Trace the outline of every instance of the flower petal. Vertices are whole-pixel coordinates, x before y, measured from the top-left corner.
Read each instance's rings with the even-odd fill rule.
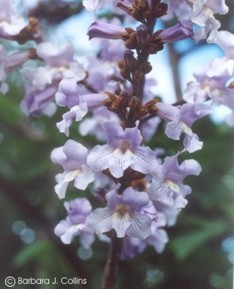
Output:
[[[112,228],[112,211],[107,208],[99,208],[95,210],[94,210],[87,220],[87,226],[93,229],[96,233],[97,234],[101,234],[110,231]]]
[[[134,212],[134,213],[131,220],[131,224],[129,228],[127,229],[126,234],[132,237],[136,237],[142,239],[144,239],[148,237],[151,233],[151,227],[150,229],[151,222],[150,218],[137,212]]]

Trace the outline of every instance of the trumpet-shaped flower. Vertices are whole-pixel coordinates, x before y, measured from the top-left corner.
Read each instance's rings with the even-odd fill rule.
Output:
[[[91,214],[92,208],[90,202],[85,198],[78,198],[69,202],[65,202],[64,205],[68,215],[65,220],[60,221],[55,228],[55,234],[60,237],[64,244],[70,244],[75,236],[80,236],[80,241],[83,247],[88,248],[90,247],[94,240],[94,232],[90,228],[85,225],[87,217]]]
[[[19,16],[17,13],[14,1],[10,0],[5,0],[1,1],[1,6],[2,8],[0,14],[0,37],[8,39],[11,39],[11,37],[18,34],[27,24],[23,17]]]
[[[102,234],[108,232],[113,229],[116,231],[117,237],[122,238],[126,236],[130,236],[139,238],[144,239],[150,235],[151,231],[150,227],[151,221],[149,217],[141,213],[141,211],[144,207],[148,205],[149,201],[148,195],[144,192],[139,192],[134,190],[134,189],[130,187],[124,190],[122,195],[118,194],[115,190],[111,191],[106,195],[107,203],[107,208],[99,208],[93,211],[93,212],[89,217],[87,221],[87,225],[91,227],[98,234]]]
[[[198,41],[207,38],[207,42],[212,42],[215,37],[216,34],[221,25],[219,21],[215,19],[214,14],[225,14],[228,12],[228,8],[225,3],[225,0],[219,0],[215,1],[209,0],[190,0],[193,4],[193,11],[191,17],[192,22],[200,26],[199,30],[195,32],[195,39]]]
[[[214,59],[204,65],[193,74],[197,82],[192,82],[186,87],[183,98],[187,101],[192,102],[195,100],[198,102],[202,102],[207,99],[211,100],[212,104],[217,106],[222,105],[227,106],[231,110],[231,114],[228,116],[227,120],[228,124],[233,125],[234,123],[234,92],[233,88],[234,66],[234,59],[223,58],[219,59]]]
[[[22,104],[24,111],[28,114],[32,114],[37,115],[42,113],[46,107],[50,105],[58,89],[58,86],[61,80],[65,78],[74,78],[76,82],[80,81],[84,79],[86,75],[85,71],[82,66],[78,62],[74,60],[74,50],[71,44],[64,44],[58,48],[50,43],[45,42],[39,44],[36,51],[38,56],[45,62],[45,66],[40,66],[35,69],[23,68],[21,72],[27,78],[26,89],[26,95],[24,100]]]
[[[158,114],[164,119],[168,121],[165,132],[168,137],[175,140],[179,140],[182,133],[185,135],[183,142],[185,149],[189,152],[193,152],[202,148],[203,144],[195,133],[193,133],[191,127],[195,121],[203,117],[211,112],[210,106],[200,103],[187,103],[183,105],[179,108],[174,106],[162,103],[158,103],[157,106],[159,110]]]
[[[69,128],[74,121],[80,121],[86,114],[89,110],[93,110],[100,107],[104,105],[105,100],[109,97],[104,93],[94,93],[90,94],[80,95],[78,87],[75,78],[66,78],[61,81],[59,85],[58,90],[55,96],[57,104],[61,106],[66,106],[71,109],[63,115],[63,120],[57,123],[57,126],[61,132],[65,133],[68,137],[69,133]]]
[[[155,153],[148,147],[141,146],[142,141],[142,137],[140,132],[137,127],[124,129],[116,122],[107,122],[103,124],[107,134],[107,144],[95,146],[91,151],[87,159],[89,166],[95,171],[102,171],[109,168],[111,174],[115,177],[118,178],[122,177],[125,170],[129,167],[144,174],[147,174],[152,172],[157,164],[156,157]]]
[[[166,157],[164,162],[161,167],[161,172],[154,176],[152,180],[152,183],[149,188],[149,194],[155,205],[157,210],[162,211],[166,207],[172,207],[176,209],[180,209],[184,207],[187,203],[185,196],[191,192],[191,188],[183,183],[184,178],[189,175],[199,175],[201,171],[201,168],[197,161],[192,159],[183,161],[179,166],[178,159],[178,154],[170,157]]]
[[[64,198],[65,196],[68,185],[71,181],[74,181],[74,185],[77,189],[84,190],[87,188],[88,184],[94,180],[94,175],[92,171],[87,164],[86,160],[88,153],[88,149],[79,143],[73,140],[68,140],[64,146],[56,148],[52,151],[51,156],[52,161],[62,166],[65,171],[61,174],[56,175],[56,179],[58,184],[55,187],[55,192],[58,194],[59,198]]]

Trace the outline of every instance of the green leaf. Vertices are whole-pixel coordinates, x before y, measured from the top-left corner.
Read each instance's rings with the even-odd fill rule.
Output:
[[[19,105],[16,101],[12,100],[6,96],[0,96],[0,114],[2,119],[3,119],[7,122],[13,124],[17,123],[17,122],[22,116],[22,115],[19,109]]]
[[[210,240],[224,233],[227,229],[228,228],[227,223],[221,220],[213,220],[211,221],[207,221],[206,220],[204,224],[201,224],[201,228],[198,229],[178,237],[171,241],[171,247],[175,254],[177,259],[180,261],[184,261],[187,258],[196,250]]]
[[[44,240],[42,241],[38,241],[30,245],[25,246],[17,255],[14,260],[14,263],[17,268],[18,266],[18,268],[23,266],[32,260],[39,259],[41,255],[42,256],[45,256],[53,249],[51,244],[48,242]]]

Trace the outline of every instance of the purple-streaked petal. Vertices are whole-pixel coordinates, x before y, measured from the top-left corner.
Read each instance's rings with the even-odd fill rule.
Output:
[[[108,160],[108,167],[111,173],[114,177],[119,178],[123,176],[123,172],[133,163],[133,153],[129,150],[123,153],[121,149],[117,149],[113,151]]]
[[[137,212],[134,212],[134,213],[131,220],[131,224],[129,228],[127,229],[126,234],[132,237],[136,237],[142,239],[144,239],[148,237],[151,233],[151,227],[150,229],[151,222],[150,218]]]
[[[147,174],[152,172],[156,169],[157,163],[156,156],[154,152],[148,147],[140,147],[140,146],[134,150],[133,159],[132,158],[132,163],[130,166],[131,168],[144,174]]]
[[[126,230],[128,229],[131,224],[130,217],[127,213],[123,215],[117,214],[119,213],[114,213],[112,217],[112,225],[113,229],[115,229],[117,237],[119,238],[123,238],[126,234]]]
[[[112,228],[112,213],[113,213],[110,209],[106,208],[97,208],[99,209],[95,209],[87,219],[87,226],[93,229],[96,233],[97,234],[102,234],[111,230]]]
[[[109,145],[105,145],[101,146],[102,145],[97,145],[91,150],[87,158],[87,162],[90,167],[95,171],[101,171],[107,169],[109,165],[108,163],[110,158],[112,157],[113,150]]]
[[[165,206],[169,206],[169,207],[173,206],[174,202],[173,197],[171,193],[172,191],[168,186],[163,180],[158,179],[157,183],[156,181],[153,182],[149,189],[150,195],[153,201],[164,205]]]

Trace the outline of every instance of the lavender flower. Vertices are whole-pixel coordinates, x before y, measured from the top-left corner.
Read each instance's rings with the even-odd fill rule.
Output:
[[[159,115],[165,120],[169,121],[166,127],[165,134],[170,138],[175,140],[179,140],[182,133],[185,135],[183,143],[186,150],[191,153],[202,148],[203,143],[199,139],[197,135],[192,132],[191,127],[195,121],[203,117],[211,112],[210,106],[200,103],[194,103],[196,104],[189,103],[183,104],[180,108],[165,104],[161,103],[158,103],[157,106],[159,109]]]
[[[217,31],[220,27],[220,22],[214,18],[214,14],[225,14],[228,12],[228,8],[225,3],[225,0],[212,1],[208,0],[200,0],[196,1],[193,1],[193,12],[191,16],[191,21],[201,27],[199,30],[195,32],[195,40],[199,41],[199,40],[207,38],[207,42],[212,42],[217,32]]]
[[[107,169],[109,169],[111,173],[114,177],[119,178],[123,175],[124,171],[129,167],[144,174],[147,174],[152,172],[157,164],[155,153],[148,147],[144,147],[141,145],[142,141],[142,137],[140,132],[137,127],[131,128],[126,128],[124,131],[118,123],[114,122],[107,122],[103,125],[105,129],[107,134],[107,144],[95,146],[91,151],[87,159],[87,161],[91,168],[95,171],[101,171]]]
[[[76,105],[80,103],[79,98],[80,93],[79,92],[79,88],[75,79],[73,78],[65,78],[61,80],[58,86],[58,90],[56,94],[55,95],[55,100],[57,104],[57,105],[66,107],[71,108]]]
[[[65,145],[54,149],[51,154],[51,158],[53,162],[58,164],[62,166],[65,171],[61,174],[56,175],[56,179],[58,184],[55,187],[55,192],[58,194],[59,198],[64,198],[66,193],[69,182],[74,181],[74,186],[78,189],[85,190],[90,183],[94,180],[94,175],[92,171],[86,163],[86,159],[88,154],[88,150],[84,146],[77,142],[73,140],[68,140]]]
[[[94,240],[94,236],[93,232],[90,228],[86,226],[86,219],[91,214],[92,208],[90,202],[85,198],[78,198],[66,203],[65,201],[64,205],[66,209],[68,215],[65,220],[60,221],[55,228],[55,234],[60,237],[64,244],[70,244],[75,236],[79,236],[82,246],[89,249]]]
[[[220,59],[215,59],[207,63],[198,69],[194,74],[194,76],[197,82],[191,82],[186,89],[183,96],[186,101],[193,102],[194,100],[197,102],[202,102],[207,99],[211,99],[212,105],[218,106],[223,105],[227,107],[231,110],[231,114],[227,117],[227,122],[229,125],[233,125],[234,105],[234,94],[233,89],[231,84],[233,80],[234,74],[234,59],[222,58]]]
[[[8,90],[8,86],[5,80],[8,74],[9,74],[19,67],[31,58],[33,58],[33,49],[20,52],[17,52],[8,56],[6,55],[6,51],[4,47],[0,45],[0,64],[1,62],[0,71],[0,91],[5,94]]]
[[[191,193],[191,188],[183,183],[184,178],[189,175],[199,175],[201,171],[201,168],[197,161],[192,159],[183,161],[179,166],[178,159],[178,154],[170,157],[166,157],[159,173],[153,177],[152,182],[148,190],[150,197],[155,205],[157,210],[162,211],[167,207],[172,207],[176,209],[184,208],[187,203],[185,196]]]
[[[84,103],[82,104],[73,106],[70,110],[64,114],[63,115],[63,119],[59,122],[56,123],[57,127],[61,133],[63,133],[67,136],[69,136],[69,129],[73,122],[76,121],[81,121],[88,111],[87,105]]]
[[[1,9],[0,16],[0,37],[8,39],[11,39],[11,37],[18,34],[27,24],[23,18],[18,15],[13,1],[3,0],[1,2],[1,7],[4,7],[4,9]]]
[[[185,20],[177,24],[162,31],[159,35],[159,36],[164,43],[171,43],[188,38],[192,37],[193,35],[192,22],[189,20],[185,21]]]
[[[43,90],[39,90],[34,87],[30,84],[26,84],[26,95],[24,99],[21,104],[21,108],[23,112],[27,115],[32,115],[37,116],[42,114],[49,115],[53,115],[56,109],[54,105],[53,106],[52,101],[57,90],[57,86],[58,84],[55,80],[53,84],[46,85]],[[24,72],[25,72],[26,75],[26,69]]]
[[[118,122],[119,120],[116,114],[110,111],[109,111],[105,106],[93,111],[92,116],[93,117],[83,119],[79,126],[79,132],[82,136],[93,135],[98,139],[96,140],[105,141],[105,135],[106,137],[104,126],[103,128],[103,123],[108,122],[106,121]]]
[[[225,0],[212,1],[208,0],[164,0],[168,5],[168,14],[163,18],[167,20],[172,19],[175,14],[178,17],[179,21],[190,20],[198,26],[194,33],[194,38],[197,42],[203,39],[207,39],[208,43],[213,41],[218,30],[220,26],[220,22],[214,18],[214,14],[225,14],[228,12],[228,8],[225,3]]]
[[[211,12],[212,10],[212,14],[224,14],[228,13],[229,9],[227,5],[225,4],[225,0],[217,0],[213,1],[209,0],[188,0],[190,1],[194,4],[193,5],[194,12],[199,11],[203,13],[208,13],[208,11],[203,11],[206,9],[210,9]]]
[[[146,240],[147,244],[153,246],[156,252],[161,253],[162,253],[164,249],[166,244],[169,240],[168,236],[166,232],[162,227],[166,225],[166,220],[165,215],[161,213],[157,213],[157,220],[152,222],[151,227],[151,234]]]
[[[234,126],[234,35],[226,31],[219,31],[221,24],[215,17],[216,14],[224,14],[229,12],[224,0],[84,0],[83,4],[86,9],[93,12],[107,5],[110,22],[94,21],[88,29],[88,39],[99,38],[94,49],[82,55],[82,61],[85,67],[76,61],[75,50],[71,43],[56,45],[49,42],[44,42],[38,29],[38,20],[32,17],[27,22],[16,13],[14,0],[1,0],[0,21],[0,38],[8,39],[6,46],[14,49],[14,54],[7,55],[4,47],[0,44],[0,92],[6,93],[8,89],[6,79],[9,74],[28,60],[37,60],[24,65],[20,72],[25,79],[25,97],[22,103],[22,108],[26,114],[38,115],[42,113],[52,115],[58,105],[67,109],[57,126],[59,130],[68,136],[70,127],[74,122],[81,121],[88,112],[88,116],[78,126],[79,133],[77,139],[92,133],[100,143],[89,149],[75,140],[69,140],[62,146],[55,148],[51,154],[52,161],[62,167],[62,172],[56,175],[55,191],[59,198],[64,198],[70,183],[78,190],[87,191],[81,193],[97,199],[94,211],[87,197],[80,198],[64,203],[67,215],[55,228],[55,234],[60,237],[63,243],[70,244],[75,237],[79,236],[82,247],[90,248],[97,234],[100,240],[109,242],[113,241],[105,272],[102,289],[111,281],[110,287],[116,285],[113,276],[117,269],[120,247],[115,247],[116,238],[124,238],[118,245],[123,244],[121,258],[132,258],[150,245],[160,254],[169,240],[164,226],[173,226],[179,213],[187,204],[187,196],[193,189],[184,183],[187,176],[200,174],[202,168],[195,159],[178,160],[184,151],[193,152],[202,148],[203,143],[192,129],[193,124],[199,119],[209,114],[213,105],[224,105],[231,110],[227,123]],[[163,44],[176,42],[187,38],[192,38],[197,41],[203,40],[219,45],[223,50],[226,57],[208,62],[194,73],[195,81],[189,83],[183,95],[183,100],[171,105],[159,102],[154,82],[146,77],[152,67],[148,61],[150,54],[154,54],[163,49]],[[162,119],[165,120],[165,135],[174,140],[183,139],[182,151],[168,157],[164,148],[150,148],[144,144],[155,136],[160,138],[162,131],[157,128]],[[166,19],[175,20],[176,25],[154,32],[155,24]],[[27,45],[34,47],[24,52],[25,46],[9,45],[9,40],[15,40],[21,45],[32,39]],[[134,28],[124,28],[125,23],[132,23]],[[92,190],[87,189],[92,182]],[[136,24],[135,20],[140,21],[141,25]]]
[[[117,237],[122,238],[126,236],[130,236],[139,238],[144,239],[150,235],[150,226],[151,222],[150,218],[142,214],[141,213],[141,209],[148,205],[149,201],[149,198],[147,194],[143,192],[138,192],[133,189],[129,187],[120,195],[114,190],[109,192],[106,196],[107,202],[107,208],[99,208],[93,211],[86,223],[98,234],[102,234],[108,232],[112,229],[116,230]]]
[[[73,121],[80,121],[86,114],[88,112],[103,106],[105,102],[108,98],[108,95],[104,93],[96,93],[81,95],[79,94],[79,90],[76,82],[74,78],[66,78],[61,81],[59,85],[58,90],[55,96],[56,101],[58,105],[62,106],[66,106],[70,108],[70,111],[66,112],[63,116],[63,120],[57,123],[57,126],[60,132],[65,133],[68,137],[69,133],[69,129]]]
[[[126,32],[124,28],[123,27],[108,23],[101,21],[94,21],[90,26],[88,30],[89,39],[95,38],[96,37],[100,38],[113,39],[121,39],[123,34],[124,33]]]
[[[33,69],[25,68],[20,71],[25,76],[28,81],[26,84],[26,94],[25,98],[22,103],[22,108],[23,106],[25,114],[30,114],[39,115],[44,111],[54,98],[56,92],[59,84],[62,79],[67,78],[74,78],[77,82],[82,80],[85,78],[86,74],[82,66],[78,62],[73,60],[74,54],[73,49],[70,44],[65,44],[58,48],[52,44],[47,42],[45,43],[41,43],[37,48],[37,53],[39,57],[45,61],[46,65]]]
[[[55,46],[53,43],[49,42],[42,42],[44,43],[40,43],[37,47],[37,55],[42,59],[49,65],[53,67],[56,67],[65,66],[69,63],[73,61],[74,53],[74,47],[69,43],[65,43],[60,46]]]

